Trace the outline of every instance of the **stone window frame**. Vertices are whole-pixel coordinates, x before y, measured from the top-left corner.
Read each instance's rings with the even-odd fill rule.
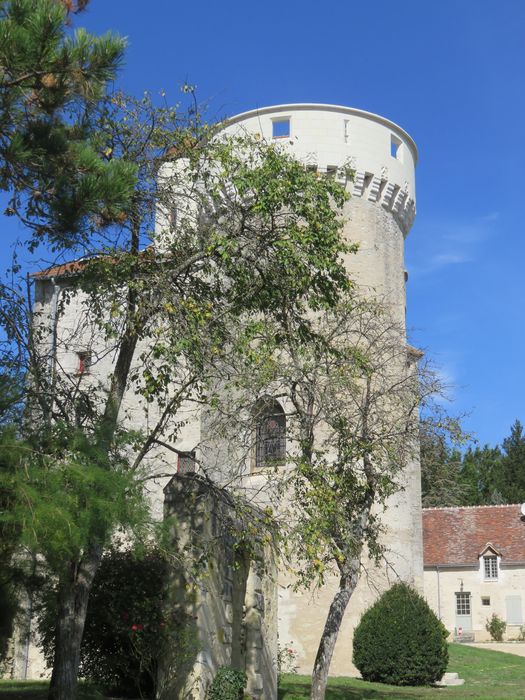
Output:
[[[455,593],[456,599],[456,615],[461,616],[472,615],[471,592],[465,592],[461,591]]]
[[[498,557],[494,552],[489,554],[484,554],[482,558],[483,560],[483,575],[485,581],[497,581],[499,578],[499,572]]]
[[[287,426],[286,414],[282,405],[278,400],[270,396],[263,396],[257,400],[253,409],[254,423],[254,447],[252,455],[252,473],[262,472],[266,469],[285,465],[286,461]],[[269,452],[275,453],[276,457],[268,457]],[[270,421],[277,425],[269,426]],[[275,435],[270,433],[275,428]]]

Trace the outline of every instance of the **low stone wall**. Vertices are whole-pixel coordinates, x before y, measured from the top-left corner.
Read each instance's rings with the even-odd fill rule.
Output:
[[[169,604],[172,613],[181,623],[181,632],[174,644],[177,648],[168,649],[161,673],[162,695],[166,698],[182,697],[203,700],[217,670],[223,665],[245,671],[248,679],[246,692],[252,697],[263,700],[274,700],[277,696],[277,572],[270,545],[254,542],[258,537],[247,537],[246,527],[257,528],[258,511],[246,505],[245,517],[234,508],[226,495],[195,474],[185,474],[173,478],[165,488],[165,515],[170,529],[174,563],[169,585]]]

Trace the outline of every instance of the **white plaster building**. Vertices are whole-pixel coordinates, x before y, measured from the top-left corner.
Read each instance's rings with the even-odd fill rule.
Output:
[[[525,521],[519,505],[434,508],[423,510],[424,553],[424,592],[428,602],[454,638],[461,637],[481,642],[491,638],[485,627],[487,621],[494,613],[507,623],[506,639],[516,639],[525,620]]]

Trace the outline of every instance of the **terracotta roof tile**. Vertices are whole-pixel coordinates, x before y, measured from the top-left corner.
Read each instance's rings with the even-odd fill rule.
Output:
[[[32,274],[32,278],[44,278],[44,279],[63,276],[72,275],[82,270],[86,263],[86,259],[81,259],[53,266],[44,270]]]
[[[502,564],[525,562],[525,522],[522,518],[520,505],[497,506],[456,507],[423,509],[424,566],[469,564],[476,565],[479,557],[489,543],[501,556]]]

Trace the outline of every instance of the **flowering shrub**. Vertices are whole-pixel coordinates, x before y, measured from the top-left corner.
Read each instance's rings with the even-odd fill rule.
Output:
[[[279,643],[277,657],[278,671],[279,675],[285,673],[297,673],[297,653],[294,649],[291,641],[282,647]]]
[[[490,619],[487,619],[486,625],[486,629],[489,633],[494,641],[502,642],[503,638],[503,635],[506,629],[506,622],[500,618],[495,612]]]
[[[167,561],[154,549],[139,558],[129,551],[110,550],[105,554],[95,579],[90,597],[83,640],[81,648],[80,675],[98,685],[111,695],[135,698],[154,698],[156,693],[157,669],[160,655],[170,638],[172,648],[181,637],[181,621],[171,615],[167,620],[164,609],[165,585],[167,570]],[[42,607],[49,612],[41,613],[39,628],[43,641],[44,652],[48,661],[52,663],[54,634],[52,609],[49,604]],[[182,644],[177,646],[177,651],[182,650]]]

